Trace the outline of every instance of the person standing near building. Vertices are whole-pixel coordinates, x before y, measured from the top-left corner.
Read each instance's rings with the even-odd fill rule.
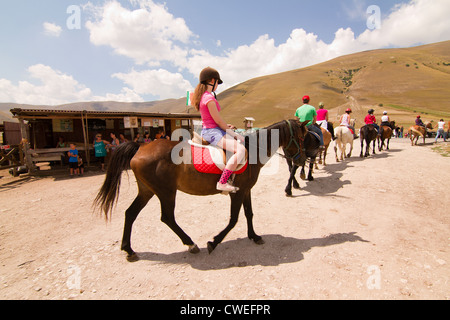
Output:
[[[71,143],[70,145],[70,149],[68,152],[69,159],[70,177],[73,178],[74,174],[78,174],[78,151],[76,148],[75,144]]]
[[[95,156],[98,161],[100,161],[101,165],[101,170],[105,172],[105,158],[107,154],[106,148],[110,145],[108,141],[104,140],[102,140],[102,136],[101,134],[97,134],[95,139],[93,145],[95,152]]]

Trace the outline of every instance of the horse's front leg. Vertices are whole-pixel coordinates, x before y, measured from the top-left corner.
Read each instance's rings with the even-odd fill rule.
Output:
[[[231,212],[230,219],[229,223],[225,229],[215,237],[213,241],[207,243],[208,252],[211,254],[217,246],[217,245],[221,243],[228,233],[234,228],[238,221],[239,213],[243,203],[244,197],[244,192],[245,191],[241,190],[235,194],[230,194],[231,200]]]
[[[376,140],[374,140],[373,143],[373,153],[375,156],[376,153],[376,149],[375,151],[376,145]]]
[[[314,181],[313,174],[312,176],[314,168],[315,158],[311,158],[309,166],[308,181]]]
[[[361,137],[361,150],[360,157],[363,158],[365,156],[364,151],[364,139],[363,141]]]
[[[260,245],[264,244],[262,237],[261,237],[255,233],[253,225],[253,213],[251,199],[251,191],[250,189],[246,195],[245,195],[243,203],[245,214],[247,220],[248,232],[248,238],[252,240],[257,244]]]
[[[293,165],[292,164],[290,171],[290,175],[287,186],[286,185],[285,192],[287,196],[292,196],[292,184],[294,184],[294,188],[298,189],[299,187],[298,183],[295,178],[295,175],[297,171],[298,167],[299,166]],[[297,184],[297,188],[296,186]]]

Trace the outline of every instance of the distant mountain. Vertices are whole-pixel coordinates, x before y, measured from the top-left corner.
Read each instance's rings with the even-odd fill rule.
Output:
[[[140,103],[126,103],[109,101],[111,102],[84,102],[74,103],[56,106],[28,105],[24,104],[4,103],[0,103],[0,121],[8,116],[10,121],[12,114],[8,111],[15,108],[30,109],[41,109],[64,110],[72,110],[103,111],[129,111],[133,112],[137,111],[142,112],[177,113],[182,113],[187,112],[186,99],[170,99],[166,100]]]
[[[302,105],[301,98],[305,95],[311,96],[311,104],[316,106],[322,101],[331,114],[331,121],[336,121],[337,116],[343,113],[348,106],[354,110],[353,117],[358,120],[357,126],[361,125],[368,109],[374,107],[379,118],[383,110],[388,111],[400,123],[409,124],[420,112],[426,121],[432,120],[437,121],[440,116],[450,120],[450,41],[412,48],[368,51],[340,57],[314,66],[250,80],[231,88],[219,95],[219,100],[223,109],[223,115],[228,122],[241,126],[244,118],[250,116],[256,119],[255,125],[262,127],[283,119],[292,118],[297,108]]]
[[[319,64],[305,68],[268,76],[252,79],[231,88],[218,95],[224,119],[228,122],[242,128],[244,117],[255,117],[257,127],[262,127],[284,119],[293,118],[295,111],[301,104],[301,97],[307,94],[312,98],[311,103],[315,106],[322,101],[331,114],[330,120],[334,121],[350,106],[354,112],[353,117],[358,120],[357,126],[361,125],[368,108],[374,108],[379,119],[382,111],[387,110],[398,123],[407,125],[412,122],[417,114],[421,114],[425,121],[438,120],[442,117],[450,121],[450,41],[411,48],[375,50],[344,56]],[[89,102],[75,103],[58,106],[35,106],[4,103],[0,103],[0,121],[10,116],[9,110],[13,108],[85,110],[96,111],[133,111],[174,113],[187,112],[184,98],[140,103],[100,102]]]

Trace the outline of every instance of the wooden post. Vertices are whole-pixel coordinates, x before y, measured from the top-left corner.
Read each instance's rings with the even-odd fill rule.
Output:
[[[30,148],[29,143],[29,139],[27,131],[27,127],[23,119],[19,118],[22,139],[21,143],[23,144],[23,150],[25,158],[25,162],[28,169],[30,173],[36,170],[36,168],[32,161],[31,156],[29,152]]]
[[[87,111],[84,110],[81,114],[82,127],[84,139],[85,154],[86,154],[87,165],[89,168],[90,164],[90,156],[89,145],[87,141],[88,137],[88,130],[87,115]],[[86,115],[86,123],[85,125],[84,119],[84,115]]]

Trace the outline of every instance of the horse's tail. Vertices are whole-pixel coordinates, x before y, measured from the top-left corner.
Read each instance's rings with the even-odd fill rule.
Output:
[[[108,217],[108,212],[110,216],[114,206],[118,199],[120,189],[122,172],[130,168],[130,162],[137,152],[140,146],[138,143],[132,142],[127,142],[117,147],[110,160],[105,180],[99,192],[94,201],[94,206],[104,212],[106,220]]]
[[[410,133],[413,133],[418,136],[423,137],[424,135],[423,133],[418,130],[414,127],[411,127],[410,129]]]

